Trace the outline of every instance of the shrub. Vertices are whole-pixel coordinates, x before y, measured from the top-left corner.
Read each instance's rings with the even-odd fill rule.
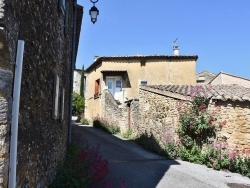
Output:
[[[80,122],[85,125],[89,125],[89,123],[87,119],[83,117],[80,119]]]
[[[216,130],[215,121],[216,119],[214,118],[215,112],[211,113],[208,109],[207,106],[208,108],[209,99],[205,98],[204,96],[200,96],[199,92],[202,88],[198,86],[191,90],[191,100],[190,104],[183,107],[183,103],[187,104],[186,100],[180,104],[182,108],[179,108],[179,112],[180,116],[179,120],[180,124],[179,134],[182,140],[183,144],[187,147],[188,147],[192,146],[194,141],[199,147],[203,146],[201,145],[208,142],[208,138],[214,137],[217,135],[215,134]]]
[[[132,139],[133,138],[132,134],[132,132],[133,134],[132,129],[128,129],[127,131],[122,134],[122,137],[129,139]]]
[[[85,102],[84,98],[75,92],[73,92],[72,97],[72,113],[75,115],[83,114],[84,112],[84,108]]]
[[[118,122],[111,119],[106,118],[104,117],[100,117],[98,116],[93,119],[93,125],[94,127],[99,128],[111,134],[115,134],[120,132],[120,127],[118,126]]]
[[[50,187],[57,188],[65,187],[69,188],[88,187],[96,183],[100,183],[103,184],[103,179],[109,173],[108,166],[108,161],[101,158],[103,157],[99,155],[99,147],[94,148],[90,148],[86,141],[82,150],[75,144],[70,144],[67,149],[67,154],[64,165],[60,167],[57,175],[53,183]]]

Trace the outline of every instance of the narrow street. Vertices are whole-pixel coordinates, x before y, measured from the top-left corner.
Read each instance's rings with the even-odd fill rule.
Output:
[[[136,144],[134,142],[122,139],[104,132],[91,126],[86,126],[73,124],[72,129],[73,137],[82,142],[87,141],[92,146],[96,146],[100,145],[100,153],[104,159],[109,160],[109,173],[105,180],[108,183],[112,183],[112,188],[119,188],[119,186],[124,180],[126,183],[126,188],[152,188],[156,187],[161,188],[211,188],[215,187],[220,188],[224,188],[228,187],[235,188],[245,188],[250,187],[250,179],[242,176],[238,174],[212,170],[203,165],[199,165],[177,160],[171,160],[152,153],[145,150]]]

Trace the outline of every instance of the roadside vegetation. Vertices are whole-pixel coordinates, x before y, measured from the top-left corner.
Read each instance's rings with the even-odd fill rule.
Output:
[[[80,122],[85,125],[89,125],[89,124],[88,120],[84,117],[84,109],[85,101],[84,97],[80,95],[75,92],[73,92],[72,97],[72,114],[75,116],[77,116],[77,118],[76,122]]]
[[[185,101],[180,102],[178,111],[180,116],[179,120],[180,124],[178,130],[176,130],[178,136],[177,138],[175,132],[167,132],[164,146],[161,145],[159,140],[157,140],[152,134],[145,133],[137,137],[135,141],[147,149],[174,159],[179,159],[190,162],[205,165],[216,170],[226,170],[239,173],[250,178],[250,150],[242,150],[241,152],[237,144],[233,149],[229,149],[226,139],[216,137],[216,132],[220,130],[226,123],[226,121],[218,122],[215,117],[216,113],[221,109],[218,106],[215,111],[211,112],[208,108],[208,100],[202,96],[199,96],[199,87],[197,87],[191,91],[192,100],[189,104]]]
[[[99,128],[106,132],[110,133],[111,134],[116,134],[120,132],[120,128],[118,122],[113,120],[109,118],[97,116],[93,120],[93,127]]]
[[[88,142],[81,143],[81,148],[77,143],[73,143],[69,144],[67,148],[66,158],[63,164],[59,166],[57,174],[53,182],[48,188],[96,188],[94,187],[113,188],[113,183],[105,182],[104,178],[108,175],[109,171],[108,166],[108,160],[103,159],[99,152],[99,147],[90,147]],[[118,188],[126,188],[126,181],[122,181],[118,186]]]
[[[179,105],[179,129],[172,132],[168,131],[166,134],[165,140],[158,140],[151,133],[145,132],[140,135],[134,135],[131,129],[120,135],[125,138],[133,140],[144,147],[146,149],[167,157],[174,159],[179,159],[198,164],[203,164],[210,168],[217,170],[224,170],[239,173],[250,178],[250,150],[241,150],[237,144],[233,149],[229,149],[226,139],[216,137],[216,132],[220,130],[228,122],[217,122],[216,115],[220,109],[220,107],[215,108],[216,110],[212,111],[208,109],[208,100],[202,96],[199,96],[200,87],[196,87],[191,92],[192,100],[188,103],[185,101],[181,101]],[[96,117],[94,120],[94,127],[100,128],[112,134],[115,134],[119,132],[119,127],[117,123],[105,118]]]
[[[108,161],[103,159],[99,152],[99,148],[91,148],[86,141],[81,148],[77,145],[75,143],[69,144],[67,149],[67,153],[64,164],[59,167],[57,175],[52,185],[49,186],[52,188],[86,188],[104,184],[104,178],[109,172],[108,165]]]

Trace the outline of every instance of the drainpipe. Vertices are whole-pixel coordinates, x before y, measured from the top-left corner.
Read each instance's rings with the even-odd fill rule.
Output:
[[[68,127],[68,132],[67,143],[71,143],[71,131],[72,113],[72,99],[73,87],[74,71],[76,58],[75,53],[76,34],[76,28],[77,10],[77,0],[74,0],[73,11],[73,28],[72,43],[71,60],[71,70],[70,83],[70,87],[69,104],[69,110]]]
[[[8,187],[11,188],[15,188],[16,186],[16,173],[17,155],[17,151],[18,131],[18,120],[19,114],[20,94],[21,85],[22,67],[23,61],[24,45],[24,41],[20,40],[18,40],[17,52],[16,59],[15,73],[14,82],[13,97],[12,114],[11,133],[10,152],[10,158],[9,177],[9,182]]]

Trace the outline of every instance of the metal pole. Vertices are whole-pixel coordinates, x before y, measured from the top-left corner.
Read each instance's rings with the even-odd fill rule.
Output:
[[[24,41],[20,40],[18,40],[17,52],[16,59],[15,73],[14,82],[13,98],[12,113],[11,133],[10,152],[10,158],[9,177],[9,182],[8,187],[11,188],[15,188],[16,186],[16,173],[17,153],[18,131],[18,120],[19,114],[20,94],[21,85],[22,67],[23,61],[24,45]]]

